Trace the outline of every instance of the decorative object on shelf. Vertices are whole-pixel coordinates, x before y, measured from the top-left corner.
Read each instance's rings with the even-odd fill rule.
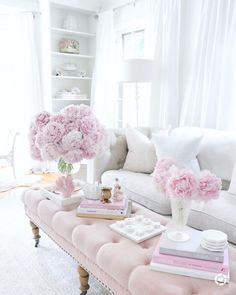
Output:
[[[77,69],[77,65],[73,63],[63,63],[65,64],[61,65],[61,68],[66,71],[76,71]]]
[[[63,90],[58,91],[55,95],[55,98],[68,100],[72,99],[85,100],[87,99],[87,95],[86,94],[82,94],[80,93],[80,89],[77,87],[72,87],[70,91],[65,89]],[[73,89],[75,90],[72,90]]]
[[[167,237],[172,240],[182,242],[186,241],[190,238],[188,233],[184,230],[190,210],[192,200],[199,201],[207,201],[211,199],[215,199],[219,197],[219,193],[221,189],[221,180],[209,171],[205,170],[195,173],[192,170],[184,168],[177,168],[173,160],[171,159],[162,159],[157,162],[153,176],[154,183],[157,189],[170,198],[171,204],[173,225],[175,229],[170,229],[167,234]]]
[[[94,115],[89,107],[85,105],[69,105],[63,109],[60,113],[53,114],[43,111],[36,116],[31,124],[29,137],[30,141],[31,155],[33,159],[40,160],[58,161],[58,168],[61,173],[68,175],[70,175],[73,168],[73,164],[79,162],[83,159],[90,159],[102,153],[107,148],[107,138],[105,129]]]
[[[79,70],[78,72],[78,76],[81,77],[85,77],[86,75],[86,71],[84,70]]]
[[[73,15],[67,15],[64,20],[63,23],[63,28],[67,30],[71,30],[76,31],[78,30],[77,20],[75,16]]]
[[[71,93],[74,94],[78,95],[82,92],[81,91],[78,87],[72,87],[71,89]]]
[[[101,190],[101,198],[102,202],[107,203],[111,202],[110,201],[111,196],[112,198],[112,188],[110,187],[102,187]]]
[[[61,70],[57,69],[55,71],[55,75],[58,76],[62,76],[62,74]]]
[[[62,38],[59,42],[59,51],[62,53],[68,53],[75,54],[79,54],[79,42],[76,40],[72,39],[68,39]]]
[[[121,186],[119,182],[119,180],[117,177],[115,180],[114,188],[113,186],[112,193],[112,200],[116,202],[122,201],[124,197],[124,194],[122,190],[121,191]]]
[[[164,231],[167,228],[160,224],[160,222],[153,221],[149,218],[145,218],[141,215],[136,215],[136,216],[124,219],[124,221],[118,221],[110,225],[111,228],[115,231],[129,239],[137,243],[139,243],[158,235]]]

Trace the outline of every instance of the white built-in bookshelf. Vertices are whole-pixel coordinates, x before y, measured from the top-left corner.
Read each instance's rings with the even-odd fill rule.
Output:
[[[52,111],[58,111],[69,104],[90,104],[91,88],[91,84],[94,64],[95,50],[96,24],[96,20],[94,16],[97,12],[84,10],[78,7],[74,7],[68,4],[68,6],[64,4],[60,5],[54,1],[50,1],[50,11],[49,15],[50,19],[50,42],[51,52],[50,56],[51,66],[50,80],[51,80],[50,95]],[[73,53],[62,53],[59,49],[59,43],[62,38],[76,40],[79,44],[79,52],[75,54]],[[74,88],[79,88],[81,92],[81,98],[63,98],[57,94],[64,90],[72,91],[70,90]],[[68,15],[76,19],[77,27],[76,29],[69,29],[64,27],[64,22]],[[65,64],[72,64],[76,66],[77,70],[69,72],[62,69]],[[79,75],[80,71],[85,72],[85,75]]]

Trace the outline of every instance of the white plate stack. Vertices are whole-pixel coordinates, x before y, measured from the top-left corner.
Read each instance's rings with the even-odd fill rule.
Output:
[[[201,245],[204,249],[206,249],[210,251],[219,252],[223,252],[225,249],[228,243],[227,240],[227,236],[224,232],[216,230],[207,230],[202,232],[202,236]]]

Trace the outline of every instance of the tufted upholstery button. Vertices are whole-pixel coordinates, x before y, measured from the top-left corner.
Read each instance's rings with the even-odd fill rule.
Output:
[[[115,237],[112,241],[112,243],[118,243],[121,242],[117,239]]]

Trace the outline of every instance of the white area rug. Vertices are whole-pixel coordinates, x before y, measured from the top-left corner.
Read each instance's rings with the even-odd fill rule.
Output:
[[[35,249],[28,218],[24,214],[23,204],[20,199],[22,188],[6,196],[0,196],[0,295],[80,295],[80,289],[79,276],[77,273],[77,263],[71,257],[66,254],[49,239],[46,235],[41,232],[40,247]],[[109,295],[110,293],[103,288],[100,284],[96,282],[94,278],[90,277],[89,283],[90,289],[87,294],[90,295]]]

